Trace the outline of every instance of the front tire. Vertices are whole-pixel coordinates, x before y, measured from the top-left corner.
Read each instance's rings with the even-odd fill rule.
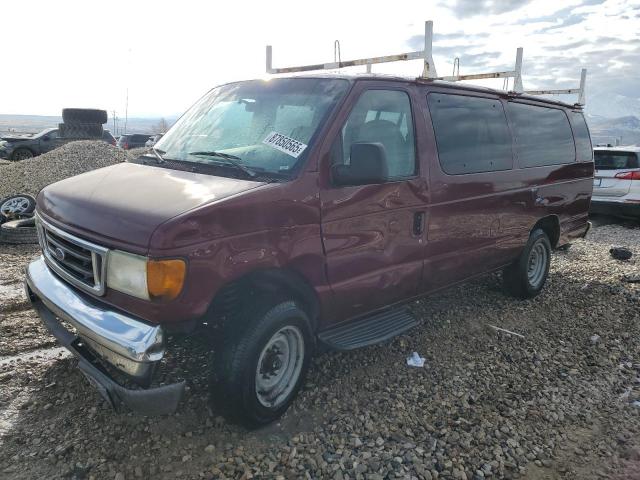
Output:
[[[280,417],[289,407],[303,383],[313,351],[313,338],[308,315],[293,301],[285,301],[274,306],[255,309],[242,330],[231,337],[226,345],[221,346],[216,367],[216,383],[214,387],[215,402],[223,407],[227,413],[244,423],[254,426],[270,423]]]
[[[551,247],[550,242],[545,232],[541,229],[535,229],[531,234],[524,249],[516,261],[503,270],[503,279],[505,290],[511,295],[517,298],[526,299],[535,297],[540,293],[545,284],[549,272],[551,252]]]
[[[30,150],[26,148],[19,148],[15,150],[11,156],[11,160],[14,161],[19,161],[28,159],[34,157],[33,152]]]

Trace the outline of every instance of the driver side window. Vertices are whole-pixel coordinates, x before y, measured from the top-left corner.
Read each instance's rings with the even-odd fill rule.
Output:
[[[379,143],[384,147],[386,155],[388,179],[393,180],[410,177],[416,174],[414,130],[409,96],[406,92],[390,90],[368,90],[362,94],[350,114],[333,149],[333,163],[349,165],[351,145],[358,142]]]

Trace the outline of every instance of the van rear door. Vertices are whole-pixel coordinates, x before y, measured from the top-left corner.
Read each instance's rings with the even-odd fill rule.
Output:
[[[637,154],[633,152],[618,151],[612,150],[596,150],[594,156],[595,165],[594,186],[593,195],[603,197],[620,197],[629,193],[633,180],[616,177],[616,175],[640,168]]]

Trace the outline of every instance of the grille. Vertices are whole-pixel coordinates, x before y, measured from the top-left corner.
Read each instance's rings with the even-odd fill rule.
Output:
[[[46,261],[49,267],[70,283],[86,291],[100,295],[104,294],[105,286],[104,278],[106,263],[106,257],[107,249],[84,240],[61,230],[51,225],[37,217],[36,221],[37,225],[40,244]]]

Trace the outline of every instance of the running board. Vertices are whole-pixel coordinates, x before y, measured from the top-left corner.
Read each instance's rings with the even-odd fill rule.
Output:
[[[325,330],[318,335],[319,340],[329,348],[337,350],[350,350],[375,344],[388,340],[410,329],[419,323],[407,308],[397,308],[372,315],[359,320]]]

